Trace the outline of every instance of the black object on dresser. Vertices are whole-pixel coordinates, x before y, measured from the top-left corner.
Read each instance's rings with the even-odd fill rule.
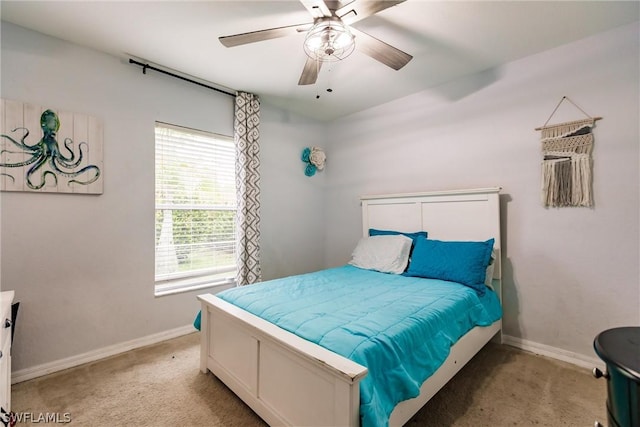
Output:
[[[594,347],[596,354],[606,363],[606,373],[596,368],[592,371],[596,378],[603,377],[607,379],[607,411],[609,427],[640,427],[640,327],[620,327],[604,331],[597,335],[594,341]]]

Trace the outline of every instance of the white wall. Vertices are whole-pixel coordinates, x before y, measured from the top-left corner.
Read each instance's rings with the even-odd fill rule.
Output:
[[[330,125],[328,156],[333,160],[328,168],[326,198],[327,214],[325,254],[328,266],[345,264],[361,232],[359,195],[367,194],[497,186],[503,186],[502,206],[504,263],[505,334],[578,355],[593,357],[592,342],[597,333],[610,327],[640,323],[639,224],[639,28],[637,23],[510,63],[499,69],[490,70],[344,118]],[[540,152],[539,133],[533,130],[544,123],[564,94],[592,115],[605,117],[595,127],[594,172],[595,208],[544,209],[540,202]],[[582,113],[565,101],[550,123],[583,118]]]
[[[261,214],[261,242],[263,279],[268,279],[319,270],[324,267],[324,215],[323,194],[326,172],[319,172],[312,177],[305,177],[304,172],[305,163],[301,161],[301,154],[304,147],[325,145],[326,133],[324,124],[305,119],[285,111],[272,108],[263,112],[261,119],[261,188],[263,199]]]
[[[151,71],[144,76],[139,67],[127,64],[127,58],[117,58],[2,22],[1,85],[2,97],[95,116],[102,119],[104,126],[104,194],[99,196],[17,193],[2,193],[1,235],[2,241],[1,279],[3,289],[14,289],[21,304],[14,344],[13,371],[30,368],[190,324],[198,308],[196,292],[154,298],[154,124],[155,120],[231,135],[233,120],[233,98]],[[304,176],[300,153],[305,145],[323,145],[324,125],[286,113],[262,103],[261,141],[263,274],[266,279],[318,269],[323,266],[322,235],[321,177],[311,180]]]

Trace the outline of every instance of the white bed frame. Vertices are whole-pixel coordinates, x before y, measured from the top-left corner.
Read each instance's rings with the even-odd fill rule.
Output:
[[[210,294],[197,296],[202,303],[200,370],[205,373],[209,370],[221,380],[271,426],[359,426],[359,382],[368,374],[365,367],[284,330]],[[389,229],[407,231],[428,230],[429,238],[444,240],[486,240],[494,237],[498,255],[494,269],[493,286],[501,300],[501,277],[499,188],[479,189],[371,196],[362,196],[363,235],[368,235],[368,228]],[[432,397],[491,339],[501,342],[501,319],[487,327],[476,327],[463,336],[451,349],[450,354],[441,367],[422,384],[420,396],[397,404],[391,415],[390,426],[402,426]]]

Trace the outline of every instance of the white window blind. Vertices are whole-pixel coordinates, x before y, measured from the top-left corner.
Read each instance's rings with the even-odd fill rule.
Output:
[[[156,150],[155,159],[155,268],[156,294],[168,293],[185,288],[191,289],[231,280],[235,275],[235,230],[234,219],[236,208],[235,177],[235,151],[233,138],[157,122],[155,129]]]

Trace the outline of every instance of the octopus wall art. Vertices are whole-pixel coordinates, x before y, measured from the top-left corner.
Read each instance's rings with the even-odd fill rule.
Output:
[[[13,101],[3,100],[3,128],[0,134],[0,189],[10,191],[61,192],[87,194],[102,194],[102,126],[92,117],[80,114],[68,113],[60,113],[68,122],[69,127],[63,135],[58,134],[62,124],[58,113],[49,108],[40,113],[39,122],[41,136],[33,137],[37,115],[42,109]]]

